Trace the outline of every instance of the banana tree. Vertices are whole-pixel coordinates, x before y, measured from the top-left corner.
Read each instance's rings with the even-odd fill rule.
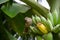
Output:
[[[19,40],[23,39],[21,40],[60,40],[60,7],[59,2],[60,0],[45,0],[49,3],[50,9],[50,10],[45,7],[38,2],[40,0],[19,0],[21,1],[25,3],[26,4],[20,4],[16,2],[13,0],[0,0],[0,39],[3,40],[16,40],[20,37],[22,38]]]

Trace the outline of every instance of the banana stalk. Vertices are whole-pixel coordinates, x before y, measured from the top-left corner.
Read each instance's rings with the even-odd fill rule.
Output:
[[[40,13],[34,9],[31,9],[33,13],[39,16],[40,16]]]
[[[29,5],[30,6],[37,11],[42,15],[46,17],[47,15],[46,14],[50,11],[37,2],[34,1],[36,0],[20,0],[22,1]],[[45,13],[45,14],[44,15],[44,13]]]

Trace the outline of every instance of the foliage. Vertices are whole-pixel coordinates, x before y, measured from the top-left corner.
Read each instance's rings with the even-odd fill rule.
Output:
[[[32,40],[30,39],[35,40],[35,38],[38,40],[43,40],[41,39],[48,40],[59,40],[60,38],[60,9],[59,0],[47,0],[49,4],[51,9],[49,11],[48,9],[44,7],[40,4],[34,0],[20,0],[23,2],[27,4],[28,5],[20,4],[17,3],[13,0],[0,0],[0,39],[3,40],[18,40],[16,39],[20,36],[22,39],[23,40]],[[46,29],[47,33],[44,33]]]

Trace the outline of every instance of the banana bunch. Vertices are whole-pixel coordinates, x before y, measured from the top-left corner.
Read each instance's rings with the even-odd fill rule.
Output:
[[[35,25],[35,28],[39,29],[39,31],[40,31],[45,34],[45,33],[52,32],[56,33],[60,31],[60,26],[59,25],[60,25],[60,16],[57,16],[59,15],[55,9],[52,13],[51,12],[49,12],[50,10],[49,10],[40,5],[39,3],[35,2],[35,0],[20,0],[24,2],[33,8],[32,13],[34,10],[35,14],[40,15],[40,17],[39,17],[35,15],[35,16],[32,16],[32,21],[33,21],[33,23]],[[39,26],[38,24],[40,24]],[[43,27],[41,27],[43,25]],[[44,14],[44,13],[46,13]],[[43,17],[43,16],[45,16]],[[42,16],[41,15],[42,15]],[[45,18],[46,17],[46,18]],[[44,30],[43,30],[44,29]],[[58,31],[57,30],[58,30]],[[43,32],[44,31],[44,32]]]
[[[36,15],[34,16],[36,17],[32,16],[32,19],[34,26],[30,26],[30,28],[34,33],[37,32],[39,34],[47,34],[48,32],[48,30],[45,24],[46,20],[45,22],[46,19],[43,17],[41,17],[41,18]]]
[[[53,36],[52,32],[55,33],[56,33],[60,32],[60,23],[58,14],[56,10],[51,13],[50,11],[47,15],[47,18],[44,17],[40,15],[41,16],[34,15],[36,16],[32,16],[32,24],[34,24],[30,26],[30,28],[34,33],[38,34],[43,35],[43,37],[37,36],[37,40],[39,40],[39,38],[42,40],[42,39],[47,40],[53,40]],[[58,21],[59,21],[59,22],[58,23]]]
[[[36,16],[32,16],[32,18],[33,24],[34,24],[36,29],[40,31],[44,34],[49,33],[47,32],[52,32],[56,33],[60,31],[60,24],[58,24],[58,21],[59,17],[57,11],[56,10],[51,13],[50,12],[47,14],[47,18],[44,17],[40,15],[41,16],[34,15]]]

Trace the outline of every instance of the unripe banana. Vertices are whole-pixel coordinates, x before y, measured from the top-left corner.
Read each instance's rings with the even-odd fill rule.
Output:
[[[41,32],[45,34],[48,33],[47,28],[45,27],[46,26],[41,23],[37,23],[37,27]]]
[[[50,20],[47,18],[47,23],[50,29],[51,32],[53,30],[53,26]]]
[[[37,40],[41,40],[44,39],[40,36],[36,36]]]
[[[41,22],[42,23],[46,26],[46,19],[42,16],[40,16]]]
[[[43,33],[36,28],[31,26],[30,25],[30,29],[36,34],[38,34],[42,35]]]
[[[42,16],[40,16],[42,22],[46,22],[46,18],[45,18]]]
[[[44,40],[53,40],[53,36],[52,33],[48,33],[48,34],[43,35]]]
[[[36,24],[36,21],[34,16],[32,16],[32,22]]]
[[[38,34],[43,35],[43,33],[41,31],[34,27],[34,29],[37,33]]]
[[[30,26],[30,29],[34,32],[32,33],[36,33],[36,30],[35,32],[34,27]]]
[[[58,24],[53,28],[53,32],[58,33],[56,32],[60,31],[60,24]]]
[[[35,17],[37,23],[40,22],[41,22],[40,16],[39,18],[36,14]]]
[[[58,24],[60,24],[60,12],[59,10],[58,19]]]
[[[55,9],[52,13],[54,22],[54,25],[56,25],[58,21],[58,14],[56,10]]]
[[[49,12],[47,15],[48,19],[52,22],[53,25],[53,18],[52,13]]]
[[[60,16],[59,14],[58,23],[59,25],[60,23]]]

